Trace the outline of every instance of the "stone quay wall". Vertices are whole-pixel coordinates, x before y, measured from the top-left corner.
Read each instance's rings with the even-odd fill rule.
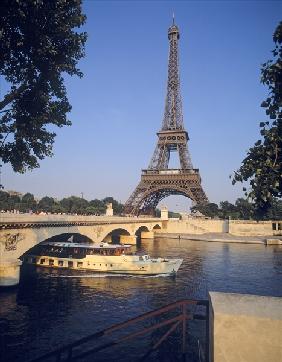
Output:
[[[282,362],[282,298],[242,294],[209,292],[210,306],[210,362]]]
[[[202,219],[193,218],[185,220],[170,219],[162,230],[157,230],[158,234],[163,233],[182,234],[193,234],[216,233],[228,233],[232,235],[241,236],[277,236],[282,235],[282,221],[259,221],[259,222],[251,220],[224,220]]]
[[[234,235],[247,236],[259,236],[278,235],[282,235],[282,221],[260,221],[258,222],[250,220],[229,220],[229,233]]]
[[[185,220],[171,219],[165,224],[163,223],[165,227],[161,230],[157,230],[158,234],[163,233],[195,234],[212,233],[210,232],[217,233],[221,233],[228,232],[228,220],[223,220],[201,219],[191,219],[193,218]]]

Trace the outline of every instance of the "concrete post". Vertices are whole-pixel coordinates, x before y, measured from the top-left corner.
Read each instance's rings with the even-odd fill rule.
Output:
[[[20,260],[16,259],[17,260],[9,260],[1,261],[0,268],[0,287],[14,286],[18,284],[19,283],[20,273],[20,267],[22,263]]]
[[[230,293],[209,292],[210,306],[210,362],[282,362],[282,298]]]
[[[107,206],[106,212],[106,216],[113,216],[113,212],[112,203],[109,203],[105,206]]]
[[[164,220],[168,220],[168,211],[167,207],[162,207],[161,210],[161,219]]]

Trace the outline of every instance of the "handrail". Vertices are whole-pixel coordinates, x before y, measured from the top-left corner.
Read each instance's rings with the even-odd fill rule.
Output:
[[[182,325],[182,353],[184,357],[186,353],[186,333],[187,327],[186,325],[188,320],[196,319],[205,320],[206,322],[206,327],[205,360],[208,361],[209,355],[209,302],[206,300],[191,300],[185,299],[169,304],[165,306],[143,314],[128,320],[114,325],[80,339],[74,342],[47,353],[30,361],[31,362],[41,362],[54,356],[56,362],[70,361],[74,361],[114,346],[118,344],[141,335],[148,333],[165,326],[169,326],[169,329],[165,333],[141,359],[142,361],[161,345],[176,328]],[[149,327],[139,330],[133,333],[129,333],[124,336],[117,338],[114,341],[108,342],[82,352],[78,351],[78,354],[74,355],[74,348],[92,340],[94,341],[104,336],[110,335],[119,330],[127,329],[128,327],[146,319],[158,316],[170,311],[176,310],[180,307],[181,313],[176,316],[162,320]],[[205,315],[193,314],[187,314],[187,308],[190,305],[198,306],[200,305],[205,307],[206,311]]]

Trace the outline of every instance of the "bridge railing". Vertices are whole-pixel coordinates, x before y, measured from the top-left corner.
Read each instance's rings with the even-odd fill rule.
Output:
[[[183,361],[185,361],[187,353],[187,324],[188,320],[205,320],[205,345],[203,349],[198,340],[198,360],[208,362],[209,360],[209,304],[207,300],[182,300],[143,314],[90,335],[65,346],[34,359],[29,362],[54,361],[58,362],[69,361],[85,361],[87,357],[94,355],[97,353],[123,343],[136,339],[141,336],[160,329],[163,331],[163,327],[167,327],[165,332],[156,342],[155,339],[151,348],[143,355],[139,361],[146,361],[153,351],[157,350],[162,343],[178,328],[181,333],[181,351],[175,351],[182,354]],[[190,306],[200,306],[204,307],[204,313],[198,314],[189,310]],[[143,323],[138,326],[138,323],[148,321],[148,323]],[[176,311],[176,315],[171,314]],[[132,327],[136,327],[132,332]],[[117,331],[119,334],[115,335]]]

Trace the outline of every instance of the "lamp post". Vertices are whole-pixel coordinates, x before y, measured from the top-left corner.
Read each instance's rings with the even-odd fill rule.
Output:
[[[2,164],[0,164],[0,190],[4,189],[4,186],[2,184]]]

